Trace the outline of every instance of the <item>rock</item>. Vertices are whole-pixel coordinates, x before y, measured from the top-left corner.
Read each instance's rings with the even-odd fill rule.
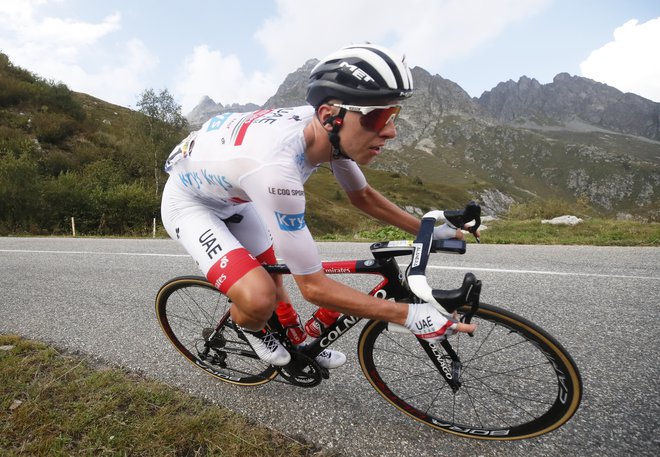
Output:
[[[583,220],[575,216],[569,215],[565,215],[548,220],[542,220],[542,224],[561,225],[569,225],[573,226],[583,222]]]

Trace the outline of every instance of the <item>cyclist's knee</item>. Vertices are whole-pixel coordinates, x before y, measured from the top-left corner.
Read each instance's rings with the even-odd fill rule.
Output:
[[[234,284],[227,292],[228,297],[239,307],[242,312],[249,315],[253,318],[267,320],[272,314],[275,308],[276,302],[276,286],[270,276],[262,269],[256,269],[249,272]]]

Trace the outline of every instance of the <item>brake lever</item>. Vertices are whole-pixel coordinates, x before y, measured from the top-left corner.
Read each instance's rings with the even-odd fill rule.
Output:
[[[465,219],[469,221],[473,220],[475,224],[467,228],[468,231],[473,234],[477,243],[480,243],[480,238],[477,234],[479,228],[481,224],[481,208],[476,202],[472,201],[466,206],[464,213]]]

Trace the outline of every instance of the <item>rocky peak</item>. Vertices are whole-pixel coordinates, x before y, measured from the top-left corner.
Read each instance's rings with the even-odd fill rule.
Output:
[[[273,108],[287,106],[298,106],[306,104],[306,92],[309,75],[311,71],[319,61],[316,59],[310,59],[304,65],[288,75],[282,84],[274,95],[266,101],[263,108]]]
[[[258,105],[251,103],[243,105],[235,103],[224,106],[220,103],[217,103],[208,96],[204,96],[199,103],[186,117],[190,126],[194,129],[199,128],[205,121],[218,114],[225,112],[247,112],[259,109]]]
[[[411,71],[413,78],[415,91],[407,106],[413,105],[417,109],[422,109],[427,110],[435,115],[450,115],[454,114],[474,116],[480,113],[480,108],[471,98],[468,93],[455,83],[438,75],[432,75],[427,71],[419,67],[414,67]]]
[[[493,90],[485,92],[477,101],[483,109],[500,121],[508,123],[524,121],[559,123],[566,126],[575,121],[595,127],[640,136],[660,141],[660,104],[636,95],[622,92],[610,86],[583,77],[573,76],[567,73],[558,73],[551,83],[543,85],[534,79],[523,76],[517,82],[509,81],[498,84]]]

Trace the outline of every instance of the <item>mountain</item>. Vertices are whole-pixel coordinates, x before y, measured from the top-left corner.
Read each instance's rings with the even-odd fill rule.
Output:
[[[311,71],[318,62],[318,59],[310,59],[303,66],[299,68],[294,72],[288,75],[273,96],[267,100],[263,107],[266,108],[272,108],[286,106],[297,106],[306,104],[305,97],[308,78]]]
[[[543,85],[534,79],[523,77],[516,83],[512,81],[501,83],[491,90],[484,93],[479,99],[480,105],[490,114],[502,122],[541,122],[554,121],[566,124],[578,122],[616,132],[640,136],[655,140],[660,140],[660,105],[635,94],[625,93],[606,85],[586,78],[560,73],[554,79],[552,83]]]
[[[259,105],[249,103],[245,105],[235,104],[224,106],[220,103],[217,103],[207,96],[204,96],[198,104],[186,117],[191,126],[193,126],[197,128],[207,120],[215,115],[227,112],[249,112],[259,109]]]
[[[503,213],[512,203],[534,200],[558,199],[587,204],[597,212],[606,215],[635,215],[656,220],[660,218],[660,104],[631,93],[626,93],[586,78],[559,73],[549,85],[524,76],[517,81],[502,82],[478,98],[471,97],[456,83],[415,66],[412,70],[416,93],[406,102],[397,123],[397,138],[388,143],[388,149],[371,168],[393,174],[407,176],[425,185],[437,184],[463,190],[469,197],[479,199],[490,213]],[[304,105],[307,76],[316,61],[311,60],[286,77],[276,93],[262,107]],[[191,125],[199,125],[203,120],[190,114],[188,118]],[[206,118],[215,113],[205,108]]]

